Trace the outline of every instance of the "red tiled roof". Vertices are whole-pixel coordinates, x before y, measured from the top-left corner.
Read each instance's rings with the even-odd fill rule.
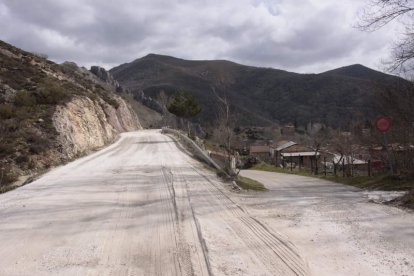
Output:
[[[287,148],[282,150],[281,152],[286,153],[303,152],[315,152],[315,150],[313,149],[302,145],[296,144],[297,145],[293,145]]]
[[[270,147],[268,146],[250,146],[250,153],[269,153],[270,151]]]

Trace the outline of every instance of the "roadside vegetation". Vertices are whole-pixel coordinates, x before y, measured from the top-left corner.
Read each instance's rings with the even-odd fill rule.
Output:
[[[408,191],[408,193],[402,197],[391,201],[390,203],[414,209],[414,179],[409,177],[395,176],[386,175],[364,176],[343,177],[339,176],[329,175],[325,176],[324,174],[316,175],[312,174],[310,170],[303,169],[299,170],[297,168],[292,170],[288,169],[285,169],[264,163],[254,165],[249,169],[254,170],[258,170],[272,172],[291,174],[304,176],[317,178],[334,182],[357,187],[363,189],[372,190],[395,191]]]
[[[52,118],[57,106],[67,103],[76,95],[87,96],[103,105],[108,104],[118,109],[119,104],[112,95],[112,91],[95,82],[86,70],[82,71],[75,65],[64,64],[60,65],[47,60],[44,56],[23,51],[4,42],[0,41],[0,193],[9,190],[11,184],[18,180],[19,176],[35,173],[61,163],[64,157],[60,155],[61,146],[57,143],[56,138],[58,134],[53,124]]]
[[[251,169],[253,170],[257,170],[281,173],[293,174],[298,175],[312,177],[331,181],[344,184],[354,186],[363,189],[377,190],[392,191],[406,191],[414,189],[414,179],[398,177],[398,176],[381,175],[371,176],[356,176],[350,177],[334,176],[329,174],[326,176],[323,174],[315,175],[310,172],[310,170],[301,169],[300,171],[297,169],[290,170],[263,163],[252,166]]]
[[[262,191],[266,191],[267,189],[262,183],[252,179],[246,177],[238,176],[236,180],[237,185],[243,189],[247,190]]]

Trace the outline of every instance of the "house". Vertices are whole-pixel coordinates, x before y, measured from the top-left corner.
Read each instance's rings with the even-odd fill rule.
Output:
[[[359,159],[358,159],[352,156],[346,155],[342,156],[338,154],[335,154],[333,158],[333,162],[336,164],[341,165],[352,165],[358,167],[365,167],[368,163],[369,162]]]
[[[302,145],[298,144],[294,144],[279,151],[280,155],[280,164],[275,165],[283,165],[288,162],[289,163],[293,163],[301,167],[307,167],[312,169],[315,166],[317,159],[320,155],[320,153],[309,147]]]
[[[271,156],[273,161],[276,166],[286,166],[287,163],[293,163],[298,166],[312,168],[316,163],[317,157],[319,157],[320,153],[309,147],[302,145],[295,143],[297,142],[285,140],[281,140],[273,145],[271,149]]]
[[[282,150],[291,146],[296,145],[296,143],[292,141],[285,140],[281,140],[270,147],[270,153],[271,157],[275,164],[276,165],[280,165],[281,161],[281,156],[280,154],[281,150]]]
[[[380,164],[378,167],[378,171],[382,169],[385,171],[389,168],[389,163],[392,162],[394,170],[406,172],[410,172],[414,171],[414,145],[409,144],[392,143],[388,145],[388,154],[386,147],[382,146],[376,146],[372,147],[369,151],[371,156],[371,165],[375,161]]]
[[[270,147],[265,145],[251,145],[249,151],[251,156],[257,157],[259,159],[263,161],[267,161],[270,160],[271,155],[270,151]]]

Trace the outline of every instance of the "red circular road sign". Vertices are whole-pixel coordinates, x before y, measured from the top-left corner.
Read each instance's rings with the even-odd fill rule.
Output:
[[[384,133],[388,131],[390,129],[391,125],[391,119],[386,117],[380,117],[376,119],[375,125],[377,130]]]

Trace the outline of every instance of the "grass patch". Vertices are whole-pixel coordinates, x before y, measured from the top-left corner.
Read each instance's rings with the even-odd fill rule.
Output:
[[[271,165],[262,163],[255,165],[250,169],[257,170],[281,173],[284,173],[298,175],[312,177],[331,181],[339,183],[353,186],[364,189],[374,190],[397,191],[404,191],[414,189],[414,179],[410,178],[401,178],[397,176],[379,175],[370,177],[366,176],[343,177],[339,171],[337,176],[331,175],[324,176],[322,171],[319,175],[312,174],[309,170],[296,168],[291,171],[289,168],[285,169]]]
[[[5,186],[0,186],[0,194],[5,193],[14,189],[15,187],[12,185],[3,185]]]
[[[401,178],[385,175],[379,175],[377,176],[371,176],[373,177],[363,176],[346,177],[344,178],[339,176],[335,177],[336,176],[319,177],[321,178],[336,182],[353,186],[358,187],[364,189],[374,190],[395,191],[404,191],[414,189],[414,179],[399,179]]]
[[[290,168],[286,168],[286,169],[278,167],[268,164],[265,163],[262,163],[254,165],[249,169],[254,170],[258,170],[272,172],[282,173],[299,175],[304,176],[315,176],[311,174],[310,170],[303,168],[300,170],[297,168],[296,168],[291,171]]]
[[[414,210],[414,189],[413,189],[403,196],[399,198],[395,199],[390,202],[391,204],[395,204],[399,206],[401,206],[412,209]]]
[[[265,191],[267,190],[263,184],[257,181],[246,177],[238,176],[236,182],[238,186],[246,190]]]
[[[362,189],[392,191],[410,191],[405,195],[389,202],[389,204],[406,207],[407,208],[414,209],[414,179],[409,177],[404,178],[404,177],[384,175],[372,176],[371,177],[365,176],[343,177],[339,174],[337,176],[329,175],[325,177],[324,175],[313,175],[309,170],[301,169],[300,172],[297,168],[290,171],[290,169],[285,169],[267,164],[264,163],[255,165],[250,169],[254,170],[258,170],[272,172],[292,174],[317,178],[357,187]]]

